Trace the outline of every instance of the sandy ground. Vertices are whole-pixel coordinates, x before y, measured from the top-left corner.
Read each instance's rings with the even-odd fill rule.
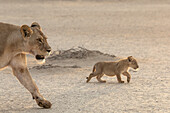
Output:
[[[48,37],[49,44],[52,46],[53,51],[70,49],[70,48],[79,46],[84,47],[90,50],[99,50],[99,51],[117,56],[114,58],[97,54],[96,55],[81,59],[71,58],[63,59],[49,60],[43,65],[52,64],[54,67],[39,69],[33,67],[38,66],[33,57],[28,57],[28,65],[33,78],[36,82],[41,92],[45,98],[51,101],[53,105],[51,109],[40,109],[33,100],[31,96],[25,88],[23,88],[15,77],[11,75],[11,69],[8,68],[0,72],[0,112],[13,113],[18,112],[27,113],[25,112],[38,113],[114,113],[124,113],[131,112],[135,113],[139,112],[144,113],[166,113],[170,112],[170,30],[170,2],[166,0],[108,0],[107,2],[87,1],[85,2],[80,0],[76,1],[56,1],[52,0],[47,1],[43,0],[28,1],[0,0],[0,21],[19,25],[26,24],[30,25],[32,22],[36,21],[40,23],[44,32]],[[98,61],[110,61],[126,57],[131,55],[133,56],[138,60],[140,68],[138,72],[130,71],[132,78],[131,83],[118,84],[116,78],[117,77],[102,77],[107,80],[107,83],[98,83],[94,77],[90,83],[85,83],[86,77],[91,72],[93,64]],[[73,68],[75,64],[79,68]],[[122,79],[126,81],[126,78],[122,76]]]

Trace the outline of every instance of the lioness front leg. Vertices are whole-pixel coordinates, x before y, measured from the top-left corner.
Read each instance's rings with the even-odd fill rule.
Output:
[[[26,65],[26,58],[24,54],[20,54],[16,56],[12,59],[12,60],[10,64],[11,68],[12,66],[13,73],[23,86],[32,94],[33,98],[34,99],[35,99],[37,103],[40,107],[47,108],[51,108],[51,104],[52,105],[49,101],[45,100],[43,96],[39,93],[39,90],[34,81],[33,81],[31,76],[30,75]]]
[[[121,80],[121,78],[120,74],[117,74],[116,76],[119,83],[123,83],[125,82]]]
[[[123,72],[125,73],[121,73],[125,76],[127,76],[127,81],[129,84],[131,77],[131,75],[127,72]]]
[[[101,77],[104,75],[102,74],[98,74],[100,75],[96,75],[98,76],[96,77],[99,82],[104,83],[106,82],[106,80],[102,80]]]

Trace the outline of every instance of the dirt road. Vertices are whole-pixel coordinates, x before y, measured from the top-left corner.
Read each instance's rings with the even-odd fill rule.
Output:
[[[29,24],[36,21],[42,26],[43,30],[48,37],[49,44],[53,47],[53,51],[71,49],[69,48],[80,46],[84,47],[90,50],[99,50],[99,51],[117,56],[114,58],[97,54],[81,59],[73,58],[50,60],[52,61],[47,60],[47,64],[58,65],[55,67],[39,69],[33,68],[33,66],[37,66],[36,61],[31,57],[28,58],[28,64],[33,78],[37,84],[41,92],[46,99],[50,100],[53,104],[52,108],[48,110],[44,109],[40,109],[32,99],[31,95],[28,92],[18,81],[12,74],[11,70],[8,68],[0,72],[0,112],[11,113],[20,112],[25,113],[29,112],[34,113],[99,113],[138,113],[166,113],[170,112],[170,39],[170,2],[165,0],[140,1],[128,0],[100,2],[95,1],[91,2],[77,1],[57,1],[51,0],[47,1],[43,0],[29,1],[6,1],[0,0],[0,21],[18,25]],[[86,79],[92,69],[93,64],[98,61],[108,61],[115,60],[119,58],[123,58],[129,56],[133,56],[138,60],[140,68],[138,72],[130,71],[132,78],[131,83],[119,84],[117,82],[116,77],[102,77],[108,81],[103,84],[97,82],[97,81],[94,77],[90,83],[85,83]],[[126,78],[122,76],[122,79],[126,81]],[[75,65],[79,67],[74,68]]]

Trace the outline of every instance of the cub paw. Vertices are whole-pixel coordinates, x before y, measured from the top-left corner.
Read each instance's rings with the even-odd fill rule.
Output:
[[[104,81],[99,81],[102,83],[106,83],[105,79]]]
[[[124,81],[120,81],[119,83],[124,83]]]

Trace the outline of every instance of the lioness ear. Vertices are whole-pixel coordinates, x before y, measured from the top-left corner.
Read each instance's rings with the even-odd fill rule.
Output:
[[[40,25],[36,22],[33,22],[31,25],[31,27],[36,27],[41,30],[41,29]]]
[[[23,37],[30,37],[31,36],[33,32],[31,28],[30,27],[26,25],[22,25],[20,29],[21,33]]]
[[[129,62],[133,61],[132,60],[132,56],[129,56],[128,59]]]

